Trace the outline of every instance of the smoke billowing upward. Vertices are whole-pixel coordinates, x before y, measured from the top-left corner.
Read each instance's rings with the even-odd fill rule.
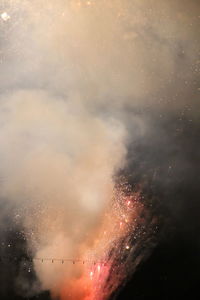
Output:
[[[103,270],[104,275],[95,275],[102,266],[90,270],[89,284],[81,279],[86,274],[82,267],[43,264],[36,262],[34,266],[42,290],[48,290],[64,299],[93,299],[98,300],[107,299],[130,272],[124,269],[121,277],[105,284],[109,274],[120,273],[116,266],[120,259],[133,271],[152,246],[151,236],[155,233],[156,216],[161,214],[164,208],[178,216],[184,209],[186,200],[181,200],[182,194],[178,197],[178,202],[174,203],[174,194],[182,184],[196,186],[195,180],[191,183],[191,178],[196,176],[195,166],[199,159],[197,136],[199,132],[199,93],[200,41],[199,37],[200,9],[198,1],[115,0],[111,1],[47,0],[5,0],[0,3],[0,165],[0,195],[2,204],[0,223],[7,227],[12,223],[23,227],[29,253],[34,257],[50,257],[91,259],[108,260]],[[93,295],[89,292],[93,278],[104,286],[104,293],[95,288]],[[129,192],[122,192],[118,184],[123,173]],[[74,291],[73,280],[81,286],[80,291]],[[69,284],[72,296],[63,288]],[[117,233],[116,224],[120,224],[121,233]],[[132,241],[137,235],[136,242],[131,246]],[[130,247],[131,256],[126,255]],[[111,234],[106,237],[106,230]]]

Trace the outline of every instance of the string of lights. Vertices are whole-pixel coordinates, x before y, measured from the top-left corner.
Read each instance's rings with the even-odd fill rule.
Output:
[[[31,262],[36,261],[40,261],[41,263],[48,262],[54,263],[55,262],[59,262],[62,264],[69,262],[74,264],[78,263],[85,264],[94,264],[92,265],[100,264],[105,266],[107,264],[101,261],[87,260],[76,259],[64,258],[56,258],[50,257],[46,258],[36,257],[31,259],[26,257],[11,257],[1,256],[0,258],[0,262],[4,262],[8,261],[10,262],[15,261],[23,261],[23,260]]]

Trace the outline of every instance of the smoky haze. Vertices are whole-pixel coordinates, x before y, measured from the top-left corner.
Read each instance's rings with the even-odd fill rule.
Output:
[[[176,0],[172,1],[140,0],[87,1],[19,0],[11,1],[7,0],[0,3],[0,139],[0,195],[2,202],[0,221],[5,226],[10,223],[19,224],[24,228],[29,250],[33,257],[71,257],[80,255],[82,247],[91,244],[111,198],[114,185],[114,176],[120,171],[129,176],[131,184],[142,183],[144,187],[144,192],[155,199],[155,207],[160,206],[171,214],[182,221],[187,203],[187,197],[174,196],[182,185],[186,186],[193,185],[196,189],[197,173],[196,166],[199,159],[199,94],[200,42],[199,38],[200,8],[199,1]],[[63,282],[63,277],[68,278],[78,277],[81,270],[73,267],[66,269],[53,265],[42,265],[36,263],[34,268],[41,285],[35,289],[48,290],[56,294]],[[5,11],[9,18],[5,17]]]

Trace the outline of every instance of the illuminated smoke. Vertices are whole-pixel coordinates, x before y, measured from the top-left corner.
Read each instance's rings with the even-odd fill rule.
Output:
[[[146,256],[153,244],[153,238],[157,232],[157,220],[147,211],[142,203],[140,192],[133,193],[128,185],[121,180],[121,184],[116,187],[110,206],[104,217],[103,221],[95,238],[93,238],[93,244],[83,250],[83,255],[81,263],[84,263],[83,274],[70,285],[70,281],[65,281],[61,293],[61,299],[77,299],[81,289],[83,294],[80,298],[101,300],[108,299],[112,294],[112,298],[117,295],[116,291],[121,286],[137,267],[141,261]]]
[[[90,115],[83,111],[77,112],[75,108],[58,99],[53,99],[42,92],[35,93],[31,92],[19,92],[5,102],[1,102],[0,112],[2,124],[0,132],[1,153],[1,196],[13,202],[15,209],[27,231],[26,236],[34,255],[41,257],[65,257],[70,258],[79,256],[80,249],[88,240],[92,239],[100,223],[103,215],[111,197],[114,184],[112,176],[121,164],[125,153],[123,138],[125,134],[123,129],[116,121],[106,121]],[[71,278],[75,268],[60,269],[55,267],[50,271],[49,267],[43,264],[39,272],[39,277],[42,281],[43,288],[52,290],[57,287],[63,276]],[[37,264],[36,270],[41,267]]]
[[[118,185],[120,170],[128,168],[131,160],[131,171],[134,173],[134,147],[138,137],[147,137],[152,130],[152,125],[145,113],[150,109],[162,117],[162,113],[175,113],[179,110],[184,113],[190,100],[186,95],[192,84],[197,92],[197,81],[193,80],[197,64],[196,37],[197,20],[192,16],[196,10],[195,1],[176,0],[169,5],[166,1],[132,0],[99,1],[59,0],[7,0],[0,3],[1,49],[0,108],[0,179],[1,196],[14,211],[15,221],[23,224],[30,254],[34,257],[80,258],[85,264],[79,264],[43,263],[34,260],[34,267],[38,278],[41,283],[41,290],[50,290],[53,296],[59,295],[62,299],[98,300],[107,299],[135,269],[151,247],[151,239],[154,234],[156,221],[146,205],[141,188],[130,186],[126,181]],[[186,112],[192,119],[198,114],[194,109]],[[130,158],[127,154],[130,144],[133,148]],[[192,27],[186,25],[192,20]]]

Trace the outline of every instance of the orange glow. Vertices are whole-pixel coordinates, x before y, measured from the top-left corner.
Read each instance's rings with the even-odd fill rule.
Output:
[[[66,279],[61,292],[61,300],[104,300],[108,299],[112,292],[116,290],[126,277],[126,272],[129,267],[127,259],[128,255],[132,252],[132,247],[134,247],[132,240],[137,241],[141,239],[143,231],[137,233],[137,228],[143,226],[145,229],[145,223],[141,216],[144,211],[144,206],[141,201],[140,192],[133,192],[131,196],[127,196],[125,192],[118,187],[114,192],[112,200],[104,215],[103,222],[96,233],[96,237],[91,245],[83,245],[82,247],[80,259],[85,262],[81,267],[80,276],[69,283]]]

